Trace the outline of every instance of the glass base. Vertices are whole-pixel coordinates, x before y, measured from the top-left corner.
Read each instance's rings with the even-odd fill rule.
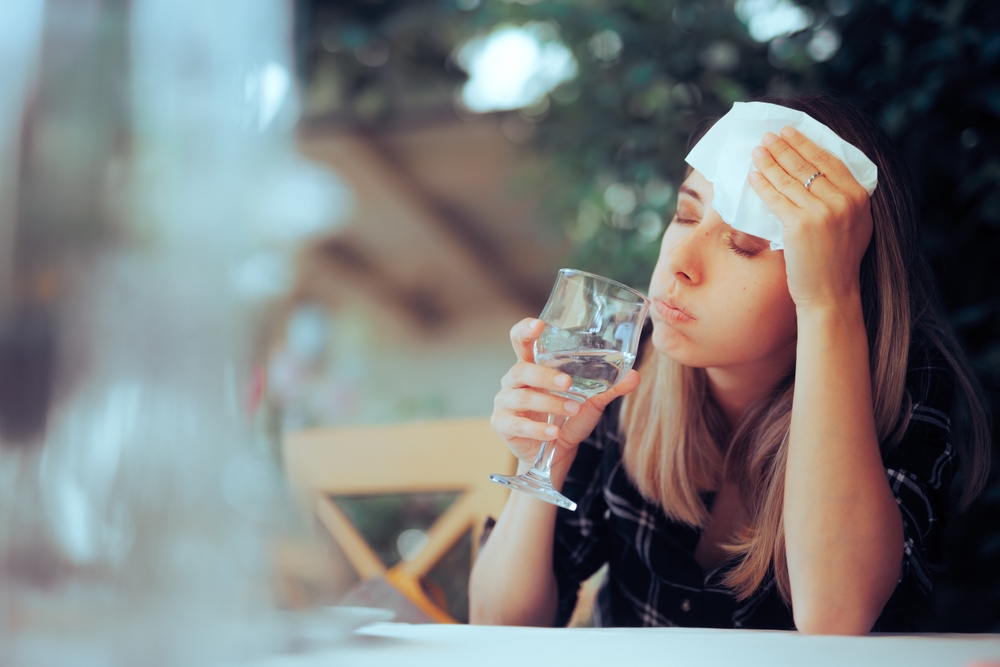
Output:
[[[576,510],[577,504],[570,500],[554,489],[547,479],[533,474],[529,471],[523,475],[509,476],[494,474],[490,474],[490,480],[494,482],[522,492],[544,501],[572,511]]]

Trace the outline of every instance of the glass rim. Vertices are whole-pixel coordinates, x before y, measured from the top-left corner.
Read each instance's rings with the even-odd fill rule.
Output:
[[[640,303],[645,302],[650,302],[650,299],[637,290],[615,280],[589,272],[577,269],[567,268],[561,268],[558,273],[562,275],[572,274],[594,278],[601,280],[638,298]],[[605,295],[620,301],[627,302],[627,299],[618,297],[613,295]]]

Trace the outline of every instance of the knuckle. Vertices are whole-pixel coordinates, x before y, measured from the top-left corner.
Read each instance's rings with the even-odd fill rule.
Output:
[[[498,419],[498,427],[499,431],[504,437],[509,439],[517,436],[517,428],[516,419],[508,415],[503,415],[503,417]]]
[[[516,433],[513,433],[510,427],[509,420],[501,417],[495,417],[492,424],[496,433],[506,440],[511,438]]]
[[[783,173],[777,177],[778,185],[778,189],[786,189],[798,182],[786,173]]]
[[[513,366],[508,373],[509,376],[512,382],[516,383],[519,382],[523,379],[525,371],[522,363],[518,363]]]
[[[847,211],[850,207],[850,199],[845,195],[841,193],[837,193],[832,196],[830,204],[832,209],[836,212],[839,213]]]
[[[829,164],[834,156],[828,151],[820,150],[813,158],[813,163],[818,166],[822,164]]]

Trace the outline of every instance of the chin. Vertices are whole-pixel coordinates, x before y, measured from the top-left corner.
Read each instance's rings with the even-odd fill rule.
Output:
[[[712,365],[705,358],[704,351],[687,336],[666,324],[654,321],[654,328],[651,338],[652,347],[659,353],[684,366],[699,367],[706,367]]]

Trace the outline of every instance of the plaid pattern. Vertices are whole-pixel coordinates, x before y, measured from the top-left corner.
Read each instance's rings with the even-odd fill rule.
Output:
[[[720,583],[729,563],[705,574],[693,556],[701,531],[669,520],[658,506],[645,501],[627,476],[621,460],[622,437],[618,433],[619,402],[610,405],[593,432],[581,445],[562,492],[580,505],[576,512],[559,509],[555,532],[554,566],[559,592],[558,625],[565,625],[573,612],[580,584],[607,562],[610,570],[595,604],[595,624],[599,626],[675,626],[729,628],[795,629],[790,608],[782,602],[770,577],[750,599],[740,602]],[[915,606],[925,602],[942,557],[942,530],[949,508],[948,488],[957,464],[948,436],[953,380],[942,364],[928,362],[929,352],[914,350],[906,383],[912,405],[908,428],[901,443],[883,457],[887,476],[903,517],[905,544],[900,580],[875,629],[881,631],[905,631],[911,629]],[[712,493],[703,498],[710,507]]]

